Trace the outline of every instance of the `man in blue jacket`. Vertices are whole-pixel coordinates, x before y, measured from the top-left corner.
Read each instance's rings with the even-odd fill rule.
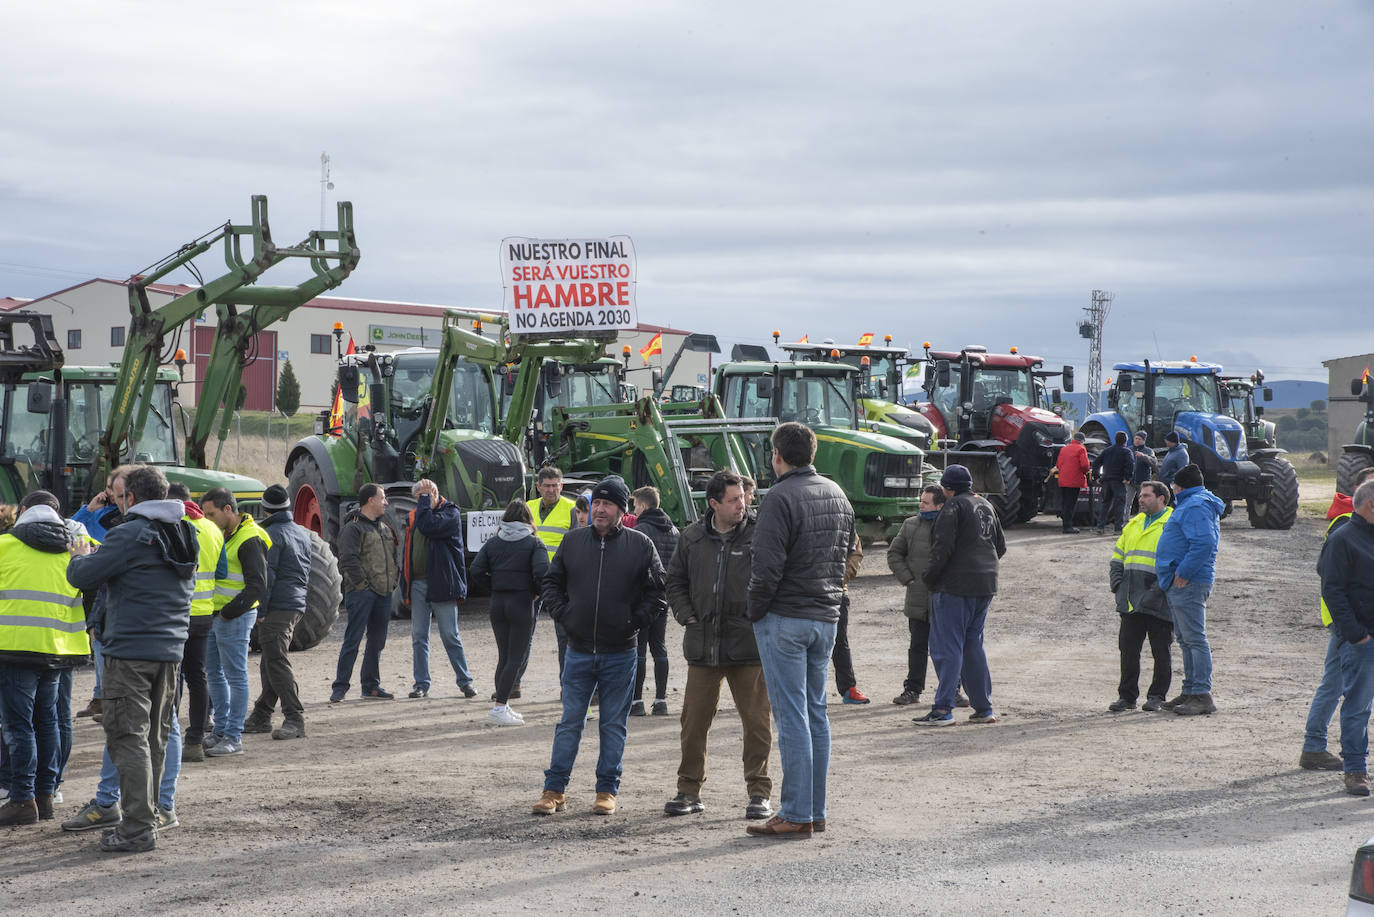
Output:
[[[1369,797],[1371,790],[1367,772],[1368,728],[1371,708],[1374,704],[1374,602],[1374,481],[1366,481],[1357,487],[1353,496],[1353,512],[1349,522],[1330,536],[1323,549],[1319,562],[1322,597],[1331,615],[1333,629],[1340,637],[1339,654],[1344,698],[1341,709],[1341,746],[1345,787],[1348,794]]]
[[[1127,435],[1123,430],[1115,434],[1113,444],[1101,452],[1092,463],[1092,469],[1101,484],[1102,495],[1096,529],[1097,534],[1104,535],[1106,523],[1110,522],[1116,535],[1121,535],[1130,503],[1129,487],[1133,477],[1135,460],[1133,452],[1127,444]]]
[[[1158,584],[1166,593],[1184,663],[1184,676],[1181,695],[1162,705],[1180,715],[1210,714],[1217,709],[1211,696],[1211,655],[1205,632],[1205,610],[1214,580],[1214,570],[1219,541],[1219,522],[1225,504],[1203,486],[1202,472],[1197,465],[1187,464],[1172,479],[1176,505],[1160,537],[1156,551],[1156,575]]]
[[[103,612],[88,621],[105,645],[103,720],[109,753],[119,773],[124,821],[103,834],[99,849],[109,852],[140,852],[154,849],[157,837],[154,791],[160,782],[172,719],[177,672],[187,635],[197,567],[198,537],[193,525],[184,519],[183,501],[166,499],[168,481],[156,467],[137,467],[125,478],[125,520],[93,554],[84,543],[74,544],[66,579],[84,592],[107,586]]]
[[[1159,474],[1159,480],[1167,485],[1172,485],[1177,472],[1190,462],[1186,445],[1182,442],[1179,434],[1171,430],[1165,437],[1165,442],[1168,450],[1160,465]]]
[[[458,506],[440,497],[436,483],[427,478],[414,484],[412,492],[417,500],[417,508],[410,513],[406,530],[401,580],[403,593],[411,608],[414,686],[409,698],[426,698],[430,687],[429,648],[431,616],[436,623],[459,687],[466,699],[476,696],[459,632],[457,605],[466,599],[467,588],[461,514]]]

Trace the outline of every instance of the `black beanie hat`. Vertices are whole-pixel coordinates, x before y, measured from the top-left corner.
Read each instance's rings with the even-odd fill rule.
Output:
[[[942,487],[955,492],[962,492],[972,490],[972,477],[967,467],[957,464],[949,464],[943,473],[940,482]]]
[[[1187,489],[1203,485],[1203,475],[1199,466],[1195,464],[1187,464],[1174,475],[1173,483],[1181,489]]]
[[[1180,437],[1178,433],[1174,431],[1171,431],[1165,435],[1165,441],[1168,443],[1176,444],[1180,443]]]
[[[617,475],[610,475],[602,480],[591,492],[589,502],[599,499],[607,500],[616,504],[622,512],[627,512],[630,492],[623,479]]]
[[[262,508],[267,511],[280,511],[289,508],[290,504],[289,496],[285,488],[278,484],[273,484],[264,491],[261,503]]]

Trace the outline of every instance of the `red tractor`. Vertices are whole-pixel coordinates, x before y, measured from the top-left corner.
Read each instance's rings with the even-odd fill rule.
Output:
[[[1046,392],[1044,379],[1062,375],[1064,390],[1073,391],[1073,367],[1067,365],[1058,371],[1044,371],[1042,357],[1020,355],[1014,346],[1008,354],[989,354],[982,346],[968,346],[959,351],[932,351],[928,342],[924,345],[926,364],[923,386],[927,400],[916,408],[934,425],[941,448],[951,452],[995,452],[1001,479],[1001,494],[992,487],[980,488],[997,509],[1004,526],[1024,522],[1041,512],[1058,512],[1058,488],[1043,486],[1055,466],[1057,454],[1069,438],[1071,426],[1048,407],[1062,396],[1058,389]],[[937,452],[930,457],[942,465]]]

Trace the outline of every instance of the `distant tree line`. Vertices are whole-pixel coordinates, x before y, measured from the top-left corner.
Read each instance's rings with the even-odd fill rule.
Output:
[[[1298,408],[1291,412],[1273,412],[1276,416],[1272,417],[1277,427],[1277,438],[1279,446],[1293,453],[1306,453],[1326,450],[1328,443],[1328,418],[1325,401],[1315,400],[1306,408]]]

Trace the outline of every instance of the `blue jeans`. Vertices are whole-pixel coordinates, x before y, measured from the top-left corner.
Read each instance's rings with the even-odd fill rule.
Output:
[[[103,651],[100,641],[92,637],[90,640],[95,678],[95,683],[92,695],[92,699],[100,699],[102,694],[103,658]]]
[[[60,787],[63,781],[65,770],[72,748],[74,732],[71,702],[74,668],[68,667],[60,670],[57,698],[57,724],[59,739],[59,757],[57,786]]]
[[[249,707],[249,686],[247,669],[250,633],[258,615],[255,608],[228,622],[216,614],[206,644],[206,669],[209,693],[213,704],[214,733],[236,742],[241,740],[243,726]]]
[[[57,718],[57,696],[61,670],[30,668],[0,664],[0,719],[3,723],[3,737],[8,752],[10,773],[9,798],[16,802],[31,800],[37,795],[51,796],[56,788],[60,766],[60,749]]]
[[[411,583],[411,618],[414,688],[428,690],[430,686],[429,652],[430,624],[432,617],[437,625],[442,642],[457,678],[459,688],[470,686],[472,681],[459,631],[456,601],[429,602],[426,580],[416,580]]]
[[[633,648],[614,653],[585,654],[570,646],[566,651],[562,693],[563,713],[555,732],[550,765],[545,772],[545,789],[561,793],[566,791],[579,748],[592,693],[599,692],[599,755],[596,767],[596,791],[617,794],[621,777],[628,718],[637,666],[637,652]]]
[[[344,600],[347,622],[336,669],[336,677],[332,689],[335,696],[342,697],[348,691],[360,644],[366,633],[366,643],[360,674],[361,687],[364,692],[380,688],[380,654],[385,645],[391,612],[392,598],[390,593],[384,595],[366,589],[345,593]]]
[[[1341,706],[1341,754],[1343,761],[1343,771],[1347,773],[1363,773],[1367,771],[1368,739],[1368,725],[1374,700],[1374,638],[1358,645],[1341,641],[1339,652],[1344,700]]]
[[[830,754],[830,730],[826,710],[826,682],[837,629],[837,623],[785,617],[770,613],[753,625],[777,732],[782,771],[779,816],[789,822],[806,823],[826,819],[826,784]]]
[[[1176,637],[1180,646],[1184,669],[1184,674],[1181,692],[1188,695],[1210,694],[1212,666],[1211,654],[1205,631],[1205,606],[1213,585],[1191,581],[1185,586],[1171,585],[1167,592],[1168,603],[1173,617]]]
[[[158,807],[164,811],[172,811],[175,807],[176,784],[179,779],[183,739],[178,717],[174,714],[172,727],[169,733],[164,762],[164,767],[159,786]],[[106,748],[103,753],[98,785],[95,798],[99,805],[108,807],[121,799],[119,774]]]
[[[1321,752],[1327,749],[1329,723],[1334,714],[1342,693],[1342,682],[1339,649],[1342,641],[1336,629],[1331,626],[1325,659],[1322,679],[1313,697],[1307,719],[1303,752]]]
[[[953,711],[959,684],[963,684],[974,712],[986,713],[992,710],[990,673],[984,648],[984,627],[993,596],[965,596],[936,592],[932,596],[929,653],[938,681],[932,710]]]

